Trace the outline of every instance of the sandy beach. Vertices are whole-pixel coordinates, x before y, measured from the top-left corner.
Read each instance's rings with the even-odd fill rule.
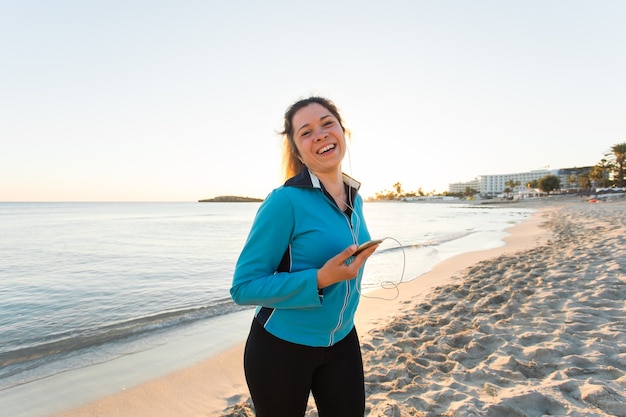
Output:
[[[511,228],[505,246],[486,251],[467,253],[445,261],[426,274],[400,286],[399,296],[392,290],[378,290],[362,300],[356,320],[361,339],[366,373],[367,416],[532,416],[555,415],[582,416],[626,416],[626,204],[624,200],[593,204],[574,199],[531,202],[538,211],[531,219]],[[84,417],[88,416],[145,417],[253,416],[242,369],[243,343],[234,348],[190,367],[61,414],[55,417]],[[318,416],[313,408],[306,416]]]
[[[555,415],[580,416],[626,416],[626,236],[625,203],[600,204],[578,203],[545,213],[552,237],[536,247],[482,261],[459,273],[452,284],[437,288],[422,302],[408,306],[387,324],[371,331],[363,344],[365,355],[369,416],[532,416]]]

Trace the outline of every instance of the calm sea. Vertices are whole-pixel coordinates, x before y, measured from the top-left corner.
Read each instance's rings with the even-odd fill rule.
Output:
[[[0,203],[0,391],[62,372],[87,366],[136,349],[143,349],[142,340],[166,331],[242,310],[231,302],[228,292],[235,263],[259,204],[255,203]],[[365,204],[365,215],[372,237],[389,237],[368,262],[363,284],[364,290],[379,287],[381,282],[415,279],[438,263],[459,253],[502,246],[503,230],[529,216],[531,209],[460,204],[387,202]]]

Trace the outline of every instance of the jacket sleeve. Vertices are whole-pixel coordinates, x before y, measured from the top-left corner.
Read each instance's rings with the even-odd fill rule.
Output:
[[[289,244],[295,227],[294,208],[288,197],[279,190],[274,190],[265,200],[260,207],[255,218],[250,232],[236,265],[230,293],[235,303],[245,305],[257,305],[273,308],[291,308],[318,307],[322,306],[317,287],[317,269],[285,272],[277,272],[278,267],[285,253],[289,248]]]

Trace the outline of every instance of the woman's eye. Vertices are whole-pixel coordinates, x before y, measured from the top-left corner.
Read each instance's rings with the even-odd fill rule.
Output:
[[[330,126],[335,123],[332,121],[328,121],[324,123],[324,125],[325,127]]]

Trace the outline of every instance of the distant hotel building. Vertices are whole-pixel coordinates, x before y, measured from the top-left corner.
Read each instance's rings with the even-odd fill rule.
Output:
[[[516,193],[527,190],[526,184],[533,181],[538,180],[548,175],[554,175],[560,178],[560,182],[561,190],[578,189],[578,184],[577,179],[579,175],[588,174],[592,167],[584,167],[580,168],[569,168],[552,170],[544,169],[521,173],[494,175],[483,175],[478,177],[471,181],[465,182],[450,183],[448,192],[452,194],[465,193],[467,188],[474,189],[482,196],[497,196],[502,194],[507,187],[506,183],[510,181],[519,182],[520,185],[514,188],[511,192]]]
[[[541,179],[547,175],[558,175],[556,170],[541,169],[528,172],[511,174],[495,175],[483,175],[479,177],[480,185],[479,191],[481,195],[490,196],[496,196],[502,194],[507,186],[504,184],[510,181],[519,181],[520,185],[511,190],[512,194],[521,191],[526,190],[526,184],[532,181]]]
[[[480,180],[477,178],[471,181],[465,182],[450,183],[449,185],[448,192],[451,194],[460,194],[458,193],[464,194],[468,188],[478,191],[480,190]]]

